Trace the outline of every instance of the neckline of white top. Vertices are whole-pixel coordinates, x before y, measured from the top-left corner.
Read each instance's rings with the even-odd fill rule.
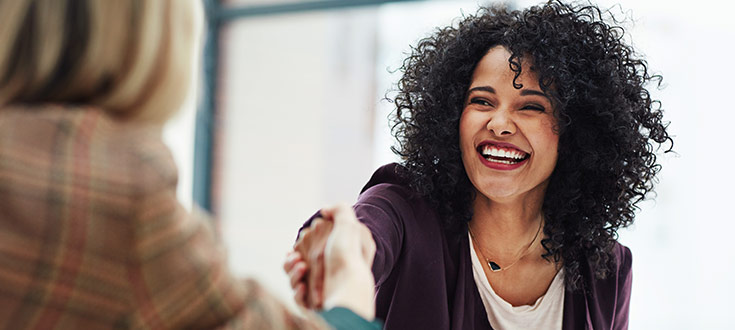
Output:
[[[538,298],[533,305],[514,306],[497,295],[488,281],[481,262],[477,255],[471,237],[469,243],[474,278],[487,313],[490,324],[494,327],[500,329],[526,329],[530,328],[539,329],[561,329],[563,313],[563,305],[565,292],[564,287],[564,272],[561,268],[555,276],[545,294]]]

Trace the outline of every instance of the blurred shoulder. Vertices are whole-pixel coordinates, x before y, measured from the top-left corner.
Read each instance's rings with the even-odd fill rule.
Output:
[[[84,175],[86,180],[99,180],[117,184],[122,190],[126,186],[137,186],[153,179],[169,181],[176,179],[176,167],[170,152],[162,140],[161,125],[145,124],[125,121],[112,117],[104,110],[93,107],[48,104],[29,106],[14,106],[0,109],[0,151],[4,157],[13,157],[29,163],[36,168],[73,176]]]

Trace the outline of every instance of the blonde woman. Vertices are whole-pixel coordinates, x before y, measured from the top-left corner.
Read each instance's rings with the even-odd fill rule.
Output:
[[[321,328],[327,325],[316,316],[298,317],[290,313],[252,281],[235,279],[228,271],[225,258],[205,217],[189,215],[176,200],[177,171],[169,152],[161,140],[161,125],[180,105],[190,83],[196,36],[201,28],[201,13],[194,0],[0,0],[0,134],[0,328],[79,329],[132,328],[137,329],[221,328]],[[329,311],[322,314],[327,321],[342,326],[371,328],[377,326],[364,320],[373,318],[371,260],[362,257],[367,241],[332,239],[327,245],[327,298]],[[366,231],[344,207],[327,209],[324,216],[343,232]]]

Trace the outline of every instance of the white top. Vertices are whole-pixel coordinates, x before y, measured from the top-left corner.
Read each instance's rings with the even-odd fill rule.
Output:
[[[491,326],[495,329],[501,330],[522,329],[562,329],[564,294],[565,296],[563,269],[557,272],[546,293],[537,300],[533,305],[513,306],[495,293],[487,279],[480,260],[475,251],[471,237],[469,238],[474,279],[477,286]]]

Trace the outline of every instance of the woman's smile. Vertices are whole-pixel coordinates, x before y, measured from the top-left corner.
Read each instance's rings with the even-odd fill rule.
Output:
[[[483,141],[476,149],[483,164],[490,168],[500,170],[513,170],[523,166],[531,155],[512,144],[499,142],[487,141]]]

